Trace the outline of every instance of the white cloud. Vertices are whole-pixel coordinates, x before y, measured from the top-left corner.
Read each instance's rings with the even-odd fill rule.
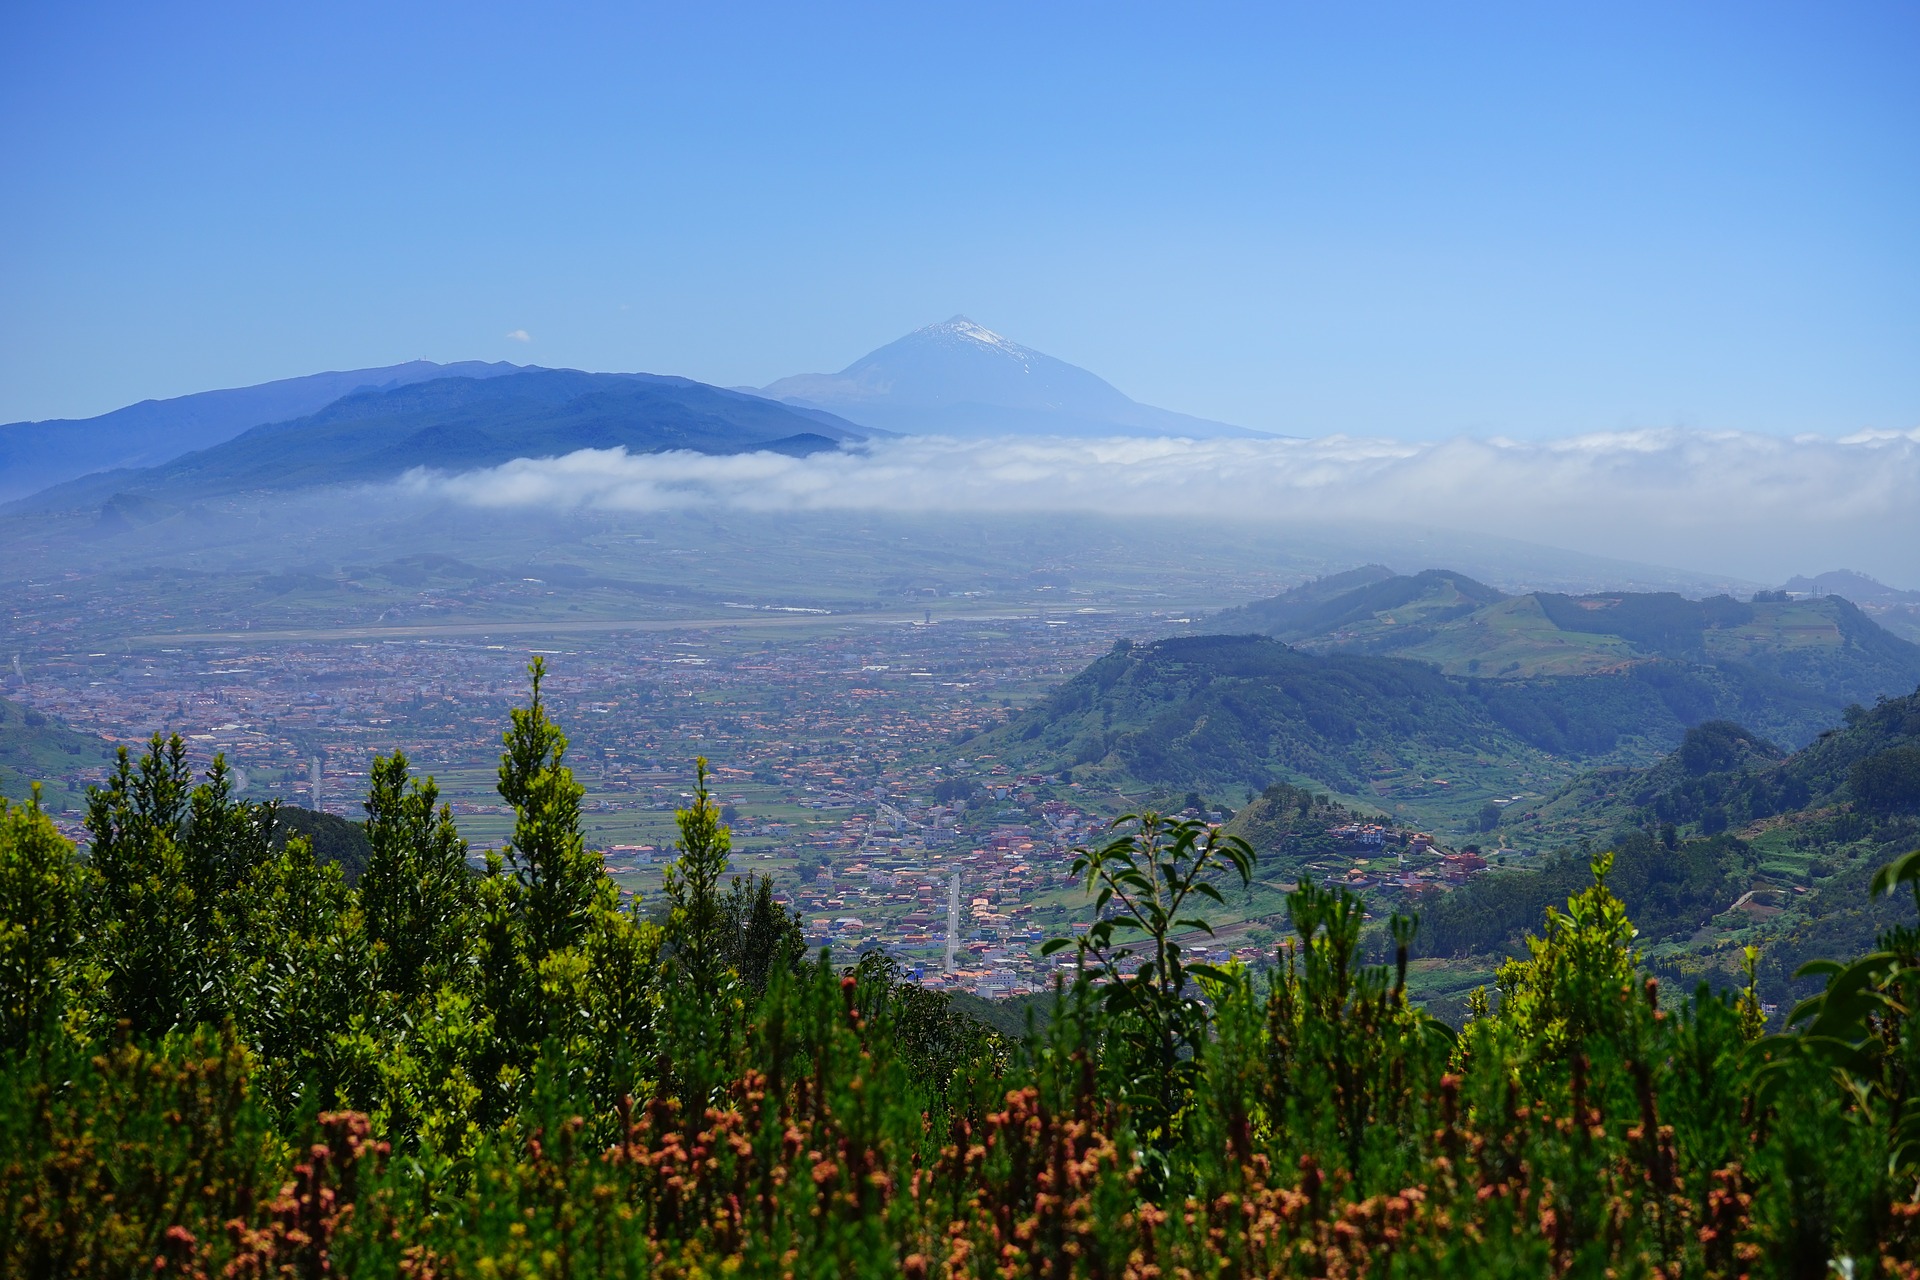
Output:
[[[865,449],[795,458],[766,453],[715,457],[682,452],[646,455],[590,450],[454,475],[415,470],[400,481],[406,491],[489,508],[654,510],[703,506],[757,511],[886,510],[915,512],[1092,511],[1188,520],[1407,524],[1496,534],[1603,555],[1741,574],[1763,581],[1844,564],[1908,583],[1920,578],[1920,430],[1868,432],[1838,439],[1668,429],[1588,435],[1544,442],[1462,438],[1429,444],[1337,436],[1308,440],[1025,439],[969,440],[917,437],[880,441]]]
[[[522,328],[508,332],[505,336],[507,339],[523,343],[530,343],[532,340],[530,335],[526,329]]]

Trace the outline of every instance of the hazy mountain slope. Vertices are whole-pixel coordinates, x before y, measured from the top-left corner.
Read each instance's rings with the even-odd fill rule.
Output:
[[[534,371],[486,379],[452,378],[348,396],[305,418],[255,428],[230,441],[145,470],[88,477],[48,491],[18,505],[25,509],[63,509],[105,501],[116,494],[148,495],[178,501],[246,490],[287,490],[328,484],[385,480],[418,466],[454,471],[496,465],[518,458],[562,455],[579,449],[624,447],[633,453],[680,449],[706,453],[734,453],[762,449],[807,453],[866,438],[849,424],[767,400],[682,379],[648,375]]]
[[[1316,652],[1341,651],[1403,657],[1433,664],[1448,675],[1510,679],[1619,674],[1648,663],[1668,664],[1660,680],[1700,681],[1711,669],[1721,712],[1787,745],[1798,745],[1832,723],[1846,704],[1909,691],[1920,682],[1920,647],[1894,635],[1841,596],[1790,599],[1766,593],[1749,602],[1722,595],[1696,601],[1672,592],[1568,594],[1540,592],[1510,598],[1450,570],[1362,581],[1329,597],[1319,583],[1216,615],[1209,622],[1223,630],[1250,627]]]
[[[1209,623],[1225,633],[1251,629],[1287,641],[1330,637],[1345,644],[1364,643],[1370,632],[1385,632],[1403,641],[1416,629],[1433,627],[1507,598],[1502,592],[1451,570],[1429,570],[1410,576],[1393,575],[1381,566],[1367,566],[1316,581],[1269,599],[1216,614]]]
[[[0,501],[25,496],[61,482],[105,470],[149,467],[232,438],[249,428],[311,414],[345,395],[371,388],[388,388],[448,377],[487,378],[524,371],[522,366],[472,361],[441,365],[424,360],[380,368],[325,372],[245,387],[215,390],[161,400],[149,400],[88,419],[61,419],[0,425]]]
[[[967,435],[1166,436],[1258,436],[1262,433],[1139,404],[1093,373],[1020,345],[959,315],[943,323],[928,326],[871,352],[836,374],[807,374],[781,379],[762,389],[762,394],[785,401],[822,408],[862,424],[905,432]]]
[[[1841,596],[1857,605],[1883,627],[1904,639],[1920,644],[1920,592],[1889,587],[1867,575],[1848,570],[1833,570],[1810,577],[1798,576],[1786,582],[1781,590],[1792,595]]]

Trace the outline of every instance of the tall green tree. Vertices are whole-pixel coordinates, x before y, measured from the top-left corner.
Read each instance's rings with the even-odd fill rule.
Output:
[[[730,831],[720,818],[720,808],[710,794],[708,761],[702,756],[696,759],[696,782],[692,803],[675,814],[680,833],[680,854],[664,875],[664,886],[671,908],[667,930],[673,964],[697,992],[713,992],[726,968],[721,936],[723,906],[718,884],[726,869],[731,849]]]
[[[439,793],[432,777],[410,781],[407,756],[397,750],[392,756],[375,758],[371,771],[366,826],[372,853],[358,887],[369,940],[375,948],[383,988],[407,999],[429,993],[443,983],[464,984],[473,942],[478,897],[473,875],[467,866],[467,844],[460,836],[449,806],[438,804]]]
[[[1077,848],[1072,868],[1094,895],[1095,923],[1077,939],[1054,938],[1043,945],[1042,955],[1076,946],[1083,977],[1100,981],[1100,1000],[1125,1031],[1115,1038],[1113,1061],[1122,1066],[1140,1132],[1170,1144],[1199,1070],[1198,1058],[1208,1033],[1209,1014],[1192,979],[1222,980],[1227,976],[1214,966],[1186,961],[1180,937],[1214,932],[1206,917],[1196,914],[1201,899],[1224,904],[1214,880],[1229,872],[1244,886],[1251,882],[1256,856],[1248,843],[1198,819],[1171,819],[1149,812],[1114,820],[1115,837],[1100,846]]]
[[[83,940],[83,906],[89,890],[86,869],[40,807],[40,789],[35,783],[26,805],[13,806],[0,796],[0,1049],[16,1048],[62,1010],[69,987],[70,971]]]
[[[107,1016],[128,1021],[136,1034],[149,1034],[219,1019],[245,997],[235,986],[243,972],[235,950],[236,928],[222,901],[272,857],[273,806],[235,800],[225,760],[217,755],[203,783],[194,786],[182,739],[155,735],[135,768],[129,750],[121,748],[107,786],[90,790],[87,824],[91,842],[91,863],[101,882],[95,916],[95,955],[104,967]]]
[[[601,876],[600,862],[585,849],[579,818],[583,790],[564,763],[568,738],[548,716],[541,689],[545,676],[544,659],[536,656],[528,666],[533,691],[528,707],[512,709],[499,771],[498,792],[515,811],[515,826],[505,856],[524,895],[525,943],[534,962],[554,951],[577,943],[587,931],[592,901]]]

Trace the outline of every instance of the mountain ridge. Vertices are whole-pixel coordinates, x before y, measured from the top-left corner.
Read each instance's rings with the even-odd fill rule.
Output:
[[[760,450],[806,454],[866,440],[870,434],[822,412],[803,410],[681,378],[642,374],[592,374],[569,370],[532,370],[481,379],[447,378],[349,394],[302,418],[256,426],[229,440],[149,468],[83,477],[10,504],[7,511],[45,511],[112,503],[124,495],[182,502],[239,491],[300,489],[330,484],[390,480],[415,467],[455,471],[491,466],[523,457],[556,456],[589,448],[625,448],[634,454],[679,449],[722,454]]]
[[[417,360],[375,368],[323,372],[249,385],[146,400],[88,418],[35,420],[0,424],[0,502],[24,497],[62,482],[105,471],[130,471],[163,464],[185,453],[218,445],[253,427],[311,414],[355,391],[395,387],[452,376],[486,378],[535,369],[503,362],[464,361],[445,364]]]
[[[1746,602],[1722,594],[1694,600],[1674,592],[1593,592],[1577,595],[1544,590],[1511,596],[1449,569],[1383,577],[1381,567],[1369,566],[1213,615],[1208,625],[1224,630],[1250,629],[1315,652],[1346,651],[1427,661],[1449,676],[1503,679],[1609,674],[1649,660],[1749,667],[1767,677],[1821,688],[1841,700],[1835,707],[1905,690],[1920,682],[1920,649],[1842,596],[1794,596],[1762,591]],[[1762,724],[1764,732],[1779,732],[1778,724]]]

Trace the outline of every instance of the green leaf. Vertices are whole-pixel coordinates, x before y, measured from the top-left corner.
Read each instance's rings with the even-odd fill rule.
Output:
[[[1869,885],[1869,895],[1877,899],[1899,884],[1920,881],[1920,849],[1916,849],[1879,868],[1874,874]]]

